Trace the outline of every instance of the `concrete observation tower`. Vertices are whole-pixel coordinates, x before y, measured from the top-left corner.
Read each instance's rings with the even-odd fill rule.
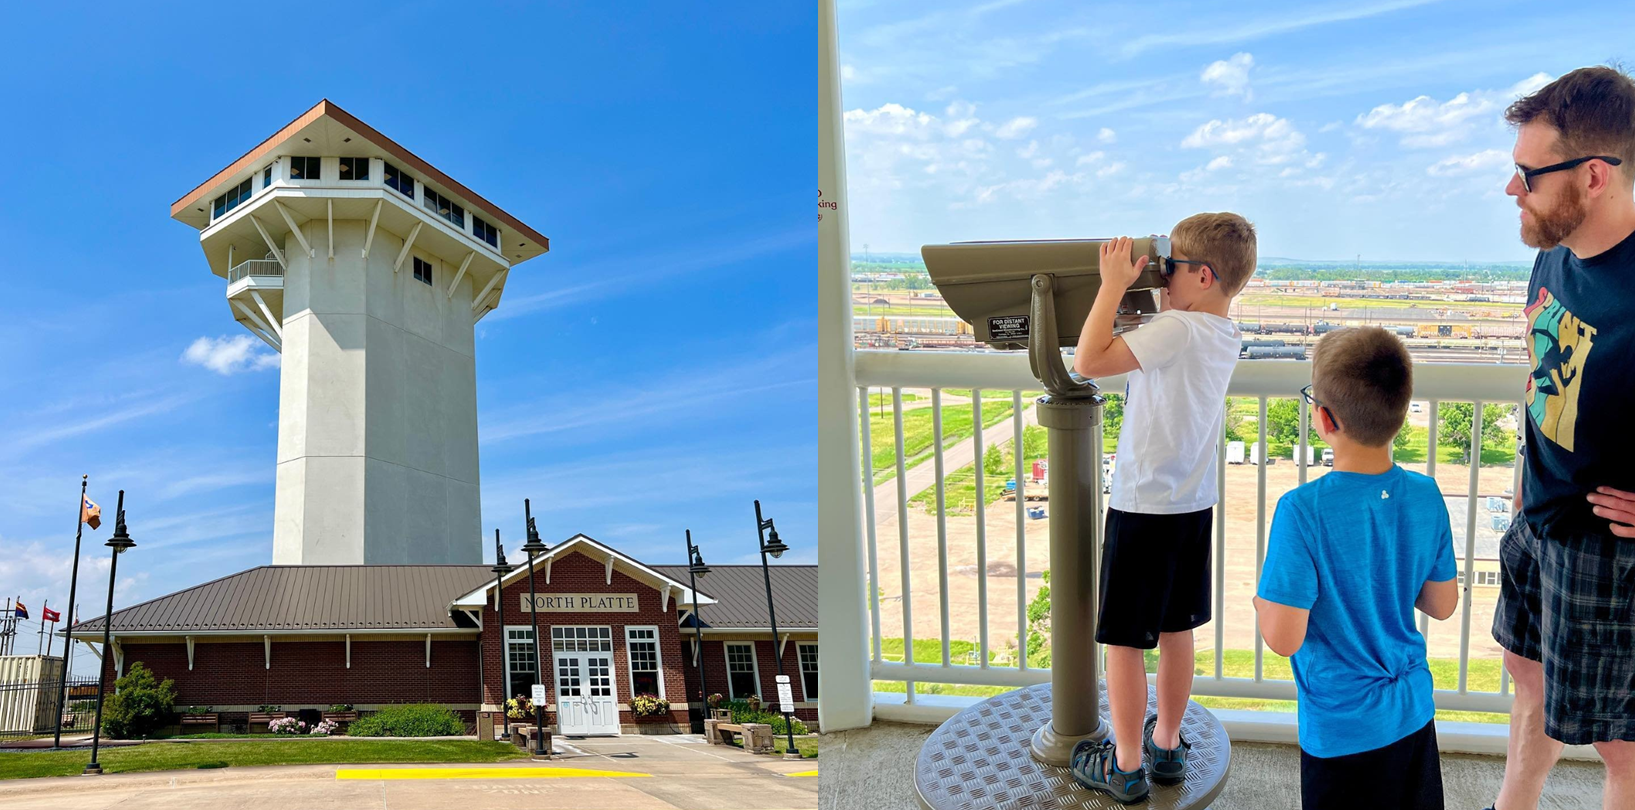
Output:
[[[482,561],[473,324],[498,306],[510,268],[548,251],[548,239],[350,114],[325,99],[172,204],[170,216],[197,229],[210,271],[226,280],[226,300],[233,319],[281,354],[273,564],[474,564]]]

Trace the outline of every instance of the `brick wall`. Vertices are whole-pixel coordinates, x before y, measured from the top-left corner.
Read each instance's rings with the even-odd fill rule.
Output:
[[[346,666],[345,641],[305,641],[295,638],[272,641],[271,669],[267,669],[263,642],[209,642],[196,638],[193,669],[188,669],[186,643],[123,643],[126,671],[140,661],[159,677],[176,681],[178,705],[279,705],[287,709],[325,707],[333,703],[372,704],[423,702],[470,705],[479,700],[476,639],[432,640],[431,667],[426,666],[424,635],[398,640],[352,640],[350,669]],[[105,663],[105,677],[113,678],[112,655]]]
[[[611,626],[616,703],[628,705],[632,696],[625,626],[657,626],[662,680],[666,698],[675,704],[686,700],[683,660],[677,625],[676,593],[672,593],[666,609],[661,609],[658,590],[614,568],[611,585],[607,584],[605,563],[575,552],[552,562],[550,580],[547,584],[543,564],[536,564],[534,588],[538,594],[583,593],[637,594],[638,612],[539,613],[539,626],[542,672],[550,703],[556,703],[556,693],[550,627],[558,625]],[[498,618],[490,600],[483,612],[484,703],[500,704],[507,695],[503,637]],[[502,595],[505,623],[513,626],[530,625],[533,615],[519,609],[530,588],[526,574],[506,586]],[[673,721],[685,726],[687,719],[685,710],[672,711]],[[637,722],[628,712],[620,712],[622,724]],[[554,722],[554,717],[547,715],[547,723]]]
[[[776,680],[777,670],[776,650],[774,642],[769,639],[753,641],[761,687],[759,694],[765,704],[775,707],[777,698]],[[703,650],[705,675],[710,692],[729,697],[725,651],[725,641],[713,640],[706,634]],[[807,702],[803,681],[799,674],[798,643],[816,643],[814,639],[791,638],[786,645],[783,663],[784,673],[790,677],[793,696],[797,703]],[[688,658],[686,671],[688,694],[701,698],[697,671]],[[798,708],[794,714],[809,725],[817,722],[817,708]],[[691,635],[685,652],[690,653]]]

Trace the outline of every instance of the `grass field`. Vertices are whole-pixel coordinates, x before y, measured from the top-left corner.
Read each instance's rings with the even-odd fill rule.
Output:
[[[1197,697],[1196,702],[1207,708],[1294,712],[1297,704],[1292,700]],[[1501,666],[1498,660],[1470,659],[1466,685],[1470,692],[1498,692]],[[920,683],[914,688],[917,694],[981,697],[991,697],[1009,691],[1008,687]],[[1231,678],[1254,678],[1254,654],[1252,650],[1226,650],[1223,655],[1222,675]],[[1428,661],[1436,689],[1455,690],[1458,686],[1458,659],[1433,658]],[[1266,650],[1262,659],[1263,679],[1293,681],[1292,668],[1288,659]],[[1439,710],[1437,716],[1440,720],[1504,724],[1509,722],[1508,714]],[[915,662],[931,664],[941,664],[941,640],[915,640]],[[956,665],[976,665],[977,645],[971,642],[950,640],[951,662]],[[1212,676],[1214,672],[1214,651],[1204,650],[1196,653],[1195,676]],[[903,653],[902,639],[881,639],[882,657],[889,661],[901,662]],[[902,681],[874,681],[874,692],[901,693],[907,689]],[[990,663],[1008,667],[1015,664],[1003,658],[1008,651],[996,651],[990,647]],[[1149,673],[1157,672],[1157,653],[1152,651],[1146,654],[1146,668]]]
[[[819,754],[818,739],[811,737],[796,737],[795,742],[796,749],[802,757],[808,759],[816,759]],[[788,751],[787,737],[783,735],[775,735],[774,739],[776,752],[780,754]],[[733,735],[732,745],[741,748],[743,747],[742,735]]]
[[[99,752],[99,764],[108,773],[294,764],[463,763],[490,763],[526,757],[527,753],[506,742],[463,740],[387,741],[312,739],[261,743],[240,742],[172,743],[149,743],[137,746],[106,748]],[[91,756],[87,750],[17,752],[0,756],[0,779],[79,775]]]
[[[872,411],[870,415],[871,453],[875,485],[890,480],[895,476],[895,438],[894,415],[889,410],[883,415]],[[922,408],[903,412],[904,456],[906,470],[932,457],[933,409]],[[942,444],[946,448],[969,438],[974,434],[971,404],[945,405],[942,409]],[[983,410],[984,428],[1011,417],[1011,403],[1001,401],[985,402]]]

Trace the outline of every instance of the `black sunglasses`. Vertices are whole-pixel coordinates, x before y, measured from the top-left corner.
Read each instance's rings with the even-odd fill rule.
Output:
[[[1200,265],[1204,267],[1214,279],[1214,283],[1219,284],[1220,282],[1219,276],[1207,262],[1199,260],[1184,260],[1169,258],[1164,261],[1162,265],[1162,275],[1166,278],[1166,284],[1168,280],[1175,272],[1175,265],[1182,264]]]
[[[1586,156],[1535,169],[1528,169],[1519,164],[1515,164],[1516,173],[1526,191],[1531,193],[1530,179],[1540,175],[1571,169],[1592,160],[1601,160],[1612,166],[1617,166],[1621,164],[1621,158],[1609,156]]]
[[[1315,408],[1328,409],[1331,421],[1332,420],[1336,428],[1339,428],[1338,421],[1332,410],[1323,405],[1313,394],[1313,386],[1309,384],[1300,390],[1300,392],[1306,404]]]

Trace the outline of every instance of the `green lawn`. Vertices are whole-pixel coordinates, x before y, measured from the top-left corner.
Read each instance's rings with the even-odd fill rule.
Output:
[[[895,462],[896,456],[894,414],[888,410],[882,415],[876,412],[870,414],[871,453],[875,485],[889,480],[896,475]],[[906,470],[932,457],[933,408],[922,408],[903,412],[904,458]],[[971,404],[943,405],[942,412],[942,442],[945,449],[969,438],[974,434]],[[1010,417],[1012,408],[1009,402],[985,402],[983,410],[984,427],[990,427]]]
[[[869,406],[876,414],[889,413],[893,403],[893,397],[889,392],[880,394],[869,394]],[[902,400],[905,404],[918,401],[925,398],[919,395],[906,393],[902,395]]]
[[[466,763],[490,763],[526,757],[527,753],[508,743],[493,741],[455,740],[390,741],[313,739],[272,743],[231,742],[183,743],[149,743],[137,746],[105,748],[99,752],[99,762],[107,773],[293,764]],[[89,750],[18,752],[0,756],[0,779],[79,775],[90,758]]]
[[[989,389],[984,389],[981,394],[984,401],[994,399],[1011,400],[1014,392]],[[971,389],[944,389],[945,394],[969,399],[971,395]],[[1039,392],[1023,392],[1023,403],[1028,403],[1038,396]]]
[[[1295,712],[1296,701],[1243,698],[1195,697],[1196,702],[1207,708]],[[1466,686],[1470,692],[1498,692],[1501,666],[1498,660],[1470,659]],[[1009,691],[1009,687],[948,684],[918,683],[915,688],[917,694],[981,697],[991,697]],[[1254,678],[1254,654],[1252,650],[1226,650],[1223,656],[1222,676],[1233,678]],[[1455,690],[1458,686],[1458,659],[1432,658],[1429,662],[1436,689]],[[1436,715],[1440,720],[1504,724],[1509,722],[1508,714],[1439,710]],[[1292,680],[1292,669],[1288,659],[1266,650],[1262,660],[1263,677],[1268,680]],[[915,640],[915,660],[936,665],[941,663],[940,640]],[[1194,675],[1212,677],[1214,672],[1213,650],[1196,653]],[[882,639],[882,655],[888,660],[901,662],[903,646],[900,639]],[[977,647],[970,642],[950,640],[950,652],[955,664],[968,663],[961,657]],[[900,681],[873,681],[874,692],[904,693],[907,685]],[[1147,672],[1156,673],[1158,657],[1155,650],[1145,654]],[[990,659],[995,656],[990,644]]]

